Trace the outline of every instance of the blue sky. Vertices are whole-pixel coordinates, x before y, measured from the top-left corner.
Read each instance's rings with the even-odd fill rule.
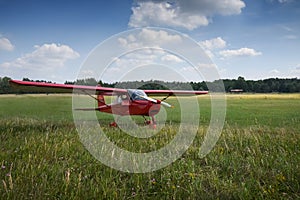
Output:
[[[300,77],[300,1],[296,0],[230,0],[226,1],[220,0],[211,1],[207,0],[173,0],[167,1],[151,0],[135,0],[87,1],[55,0],[49,1],[29,0],[25,1],[17,0],[0,0],[0,77],[7,76],[18,79],[25,77],[33,79],[45,79],[60,82],[76,79],[80,67],[91,51],[100,43],[115,34],[135,28],[151,26],[173,29],[187,35],[200,44],[218,68],[221,78],[236,78],[243,75],[246,79],[261,79],[273,77],[288,78]]]

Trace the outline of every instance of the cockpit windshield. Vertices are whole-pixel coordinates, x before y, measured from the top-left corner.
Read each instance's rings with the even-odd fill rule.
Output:
[[[131,99],[134,100],[146,100],[140,96],[147,96],[145,92],[143,90],[133,89],[128,89],[128,93]]]

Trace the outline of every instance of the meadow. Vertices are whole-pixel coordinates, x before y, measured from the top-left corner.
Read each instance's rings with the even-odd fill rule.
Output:
[[[200,125],[194,142],[181,158],[164,168],[153,172],[145,173],[127,173],[118,171],[106,166],[95,159],[85,148],[81,142],[73,121],[72,112],[72,97],[67,95],[0,95],[0,181],[0,191],[1,199],[300,199],[300,94],[242,94],[240,95],[227,95],[227,110],[225,123],[221,136],[213,150],[205,158],[199,158],[199,150],[210,121],[211,106],[209,96],[198,96],[200,111]],[[160,148],[169,142],[174,136],[179,125],[179,117],[177,100],[169,97],[168,102],[175,105],[175,109],[167,110],[168,118],[163,128],[154,138],[144,139],[132,138],[117,128],[112,128],[107,125],[102,126],[107,135],[118,145],[131,151],[141,151],[145,152]],[[99,113],[98,117],[101,124],[107,124],[113,120],[111,115]]]

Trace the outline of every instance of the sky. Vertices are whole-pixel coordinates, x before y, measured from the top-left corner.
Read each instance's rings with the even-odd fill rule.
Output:
[[[62,83],[67,80],[74,80],[81,74],[87,77],[96,74],[99,79],[97,68],[82,70],[93,51],[107,41],[112,41],[97,57],[111,53],[113,62],[103,75],[105,81],[111,82],[122,79],[139,79],[141,73],[148,74],[143,79],[157,78],[171,81],[184,71],[189,71],[189,66],[180,56],[161,50],[162,46],[175,49],[179,48],[188,49],[186,43],[177,43],[186,36],[193,40],[210,59],[213,65],[218,71],[220,78],[227,79],[235,79],[241,76],[248,80],[256,80],[270,78],[300,78],[300,0],[294,0],[171,0],[167,1],[155,0],[131,0],[89,1],[53,0],[49,1],[29,0],[0,0],[0,77],[8,76],[14,79],[30,78],[36,80],[48,80]],[[150,44],[154,48],[133,53],[134,49],[140,48]],[[191,72],[186,74],[185,80],[198,81]],[[146,66],[159,60],[160,64],[149,70]],[[112,56],[123,51],[127,51],[125,55]],[[95,59],[96,65],[101,65],[101,59]],[[196,63],[200,69],[203,64]],[[184,51],[191,53],[192,49]],[[130,73],[124,75],[127,69]],[[153,29],[147,27],[158,27]]]

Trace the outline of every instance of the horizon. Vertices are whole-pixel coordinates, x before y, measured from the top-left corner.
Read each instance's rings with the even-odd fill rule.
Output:
[[[189,83],[194,82],[192,83],[211,82],[218,81],[220,80],[225,81],[227,80],[232,81],[236,81],[240,78],[244,79],[244,81],[257,81],[274,80],[272,79],[279,80],[300,80],[300,78],[296,77],[285,78],[275,77],[266,78],[260,79],[254,80],[256,79],[246,79],[246,78],[242,76],[238,76],[237,78],[222,78],[211,81],[200,80],[198,81],[190,81],[186,82],[182,81],[178,81],[174,80],[175,81],[169,81],[157,79],[139,80],[125,80],[118,82],[107,82],[103,81],[100,79],[98,80],[92,77],[82,78],[84,79],[69,80],[65,80],[62,82],[57,82],[52,80],[40,79],[31,79],[27,77],[24,77],[20,79],[13,79],[10,77],[5,76],[3,77],[0,76],[0,79],[7,78],[11,79],[12,80],[26,81],[33,82],[46,82],[60,84],[66,84],[66,82],[71,83],[73,83],[77,81],[85,81],[89,79],[93,79],[97,82],[101,82],[100,81],[105,84],[113,84],[131,82],[159,82],[170,83],[174,82],[181,83]]]
[[[158,80],[124,81],[120,82],[108,83],[101,80],[96,80],[93,78],[83,79],[79,79],[75,81],[65,81],[63,84],[68,85],[91,86],[101,86],[107,88],[121,88],[126,89],[130,88],[134,89],[151,90],[163,90],[167,89],[178,90],[192,90],[199,91],[224,92],[236,92],[259,93],[300,93],[300,82],[298,78],[282,79],[276,78],[272,78],[261,80],[253,81],[255,80],[246,80],[241,76],[236,79],[221,79],[209,82],[205,81],[191,82],[170,81]],[[11,87],[11,80],[7,77],[3,80],[0,76],[0,94],[19,93],[16,91]],[[47,84],[51,87],[58,83],[54,82],[45,80],[31,80],[25,77],[22,83],[32,85],[27,82],[35,82]],[[17,84],[22,82],[22,81],[13,80],[12,82]],[[62,84],[57,84],[61,86]],[[31,93],[29,90],[27,92]]]

